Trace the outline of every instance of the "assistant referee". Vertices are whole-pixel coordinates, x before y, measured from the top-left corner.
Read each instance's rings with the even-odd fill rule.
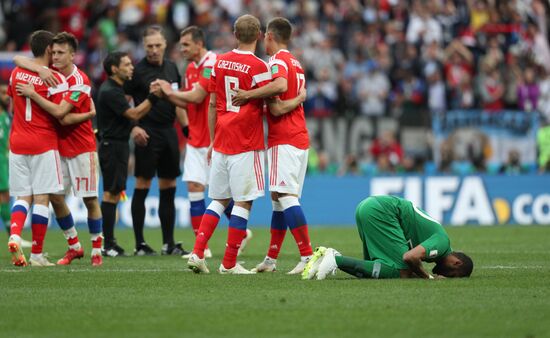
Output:
[[[132,199],[132,205],[131,209],[136,246],[134,255],[153,255],[157,253],[145,242],[143,233],[145,214],[145,201],[151,185],[152,178],[157,174],[159,187],[159,201],[158,212],[161,224],[163,241],[162,254],[175,255],[187,254],[180,244],[174,242],[176,178],[181,174],[180,167],[180,156],[177,133],[173,125],[178,114],[179,122],[183,122],[183,112],[167,100],[160,100],[154,104],[150,114],[141,119],[134,138],[136,144],[135,151],[135,168],[136,184]],[[146,57],[137,64],[133,79],[125,83],[125,92],[133,97],[135,104],[140,104],[147,97],[151,83],[158,79],[167,80],[176,90],[181,82],[181,77],[175,64],[169,60],[165,59],[166,41],[163,30],[160,26],[155,25],[145,28],[143,35],[143,41]]]
[[[103,217],[103,232],[105,237],[103,255],[113,257],[124,255],[124,249],[118,245],[114,236],[114,230],[117,205],[120,199],[120,193],[125,190],[128,170],[129,146],[128,142],[132,129],[137,121],[148,113],[157,101],[160,94],[160,87],[147,93],[145,98],[138,106],[131,108],[125,97],[123,84],[132,78],[134,67],[131,60],[127,54],[122,52],[113,52],[106,57],[103,63],[104,70],[109,77],[101,86],[98,93],[97,108],[97,114],[99,137],[99,148],[98,153],[103,179],[103,200],[101,204],[101,209]]]

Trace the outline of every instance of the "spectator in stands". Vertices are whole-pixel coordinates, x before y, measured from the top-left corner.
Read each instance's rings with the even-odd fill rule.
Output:
[[[539,88],[540,94],[539,99],[537,105],[539,111],[545,120],[550,120],[550,71],[542,70],[543,75],[542,79],[539,84]]]
[[[522,82],[518,85],[517,90],[518,94],[518,109],[528,112],[535,110],[537,107],[538,99],[540,95],[539,85],[536,81],[535,71],[533,67],[528,67],[524,70]]]
[[[451,98],[450,105],[452,109],[469,109],[474,107],[475,100],[474,96],[474,92],[472,84],[472,80],[469,74],[466,74],[462,77],[460,85],[456,88],[452,94]]]
[[[452,145],[449,139],[441,143],[440,152],[440,158],[438,170],[441,173],[452,173],[454,160],[454,150]]]
[[[509,109],[517,109],[518,105],[518,91],[517,89],[520,83],[522,76],[522,71],[518,64],[519,60],[518,55],[519,51],[518,48],[511,48],[507,54],[506,59],[505,71],[503,77],[503,82],[505,87],[505,91],[503,99],[506,107]]]
[[[413,11],[411,15],[406,34],[406,38],[407,42],[415,45],[428,44],[435,41],[439,43],[443,40],[441,25],[433,16],[433,14],[423,1],[413,1]]]
[[[489,22],[491,9],[488,5],[486,0],[469,0],[467,1],[470,12],[470,27],[473,32],[477,31],[481,28],[487,23]]]
[[[428,64],[424,69],[424,74],[427,80],[427,85],[428,107],[431,114],[444,114],[447,106],[446,101],[446,97],[445,86],[443,81],[439,70],[437,64],[432,62]]]
[[[359,165],[357,158],[354,154],[348,154],[345,158],[345,159],[344,163],[340,167],[338,171],[338,175],[341,176],[351,175],[352,176],[360,176],[361,174],[360,168]]]
[[[473,65],[474,59],[473,55],[459,39],[455,40],[445,49],[443,62],[447,89],[451,100],[456,101],[457,92],[461,90],[460,87],[462,87],[464,83],[464,78],[467,77],[471,78],[473,74]]]
[[[375,60],[369,60],[366,65],[367,73],[361,77],[357,83],[357,96],[360,102],[360,111],[362,115],[371,116],[380,116],[384,114],[386,110],[386,101],[390,88],[390,83],[387,75],[379,70],[378,65]]]
[[[479,84],[479,90],[483,109],[493,112],[501,111],[504,107],[503,97],[504,95],[504,86],[501,77],[500,72],[497,67],[493,67],[489,64],[483,64],[481,73],[478,80]]]
[[[511,149],[508,154],[508,161],[502,165],[499,169],[499,174],[514,175],[522,174],[527,172],[527,168],[526,168],[521,164],[519,151],[515,149]]]
[[[370,151],[372,157],[378,165],[385,169],[388,168],[394,168],[399,165],[400,165],[403,158],[403,150],[401,146],[397,140],[396,140],[394,132],[389,130],[381,132],[381,136],[374,140],[371,146]]]
[[[304,103],[304,109],[310,113],[306,115],[316,117],[325,117],[332,116],[334,112],[334,108],[338,97],[337,95],[338,91],[336,83],[330,79],[330,71],[327,67],[319,70],[319,72],[315,79],[311,80],[308,85],[308,92],[307,99]]]

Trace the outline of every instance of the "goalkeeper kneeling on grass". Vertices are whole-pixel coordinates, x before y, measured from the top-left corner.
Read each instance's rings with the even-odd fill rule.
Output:
[[[422,262],[435,262],[435,266],[432,271],[438,278],[447,277],[467,277],[471,275],[473,268],[473,262],[470,257],[461,252],[456,252],[451,249],[449,236],[440,224],[408,200],[392,196],[373,196],[361,201],[356,210],[356,220],[359,234],[363,244],[363,259],[359,259],[342,256],[336,249],[321,247],[317,248],[312,258],[308,263],[302,275],[302,279],[324,279],[330,274],[334,274],[338,269],[359,278],[411,278],[418,277],[428,279],[435,278],[423,269]]]

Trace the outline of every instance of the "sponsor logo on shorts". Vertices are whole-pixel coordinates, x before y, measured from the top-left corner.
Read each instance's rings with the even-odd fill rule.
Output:
[[[280,182],[279,185],[280,186],[284,187],[285,186],[287,185],[285,181],[284,180]]]
[[[431,250],[429,254],[429,257],[432,258],[437,256],[438,254],[438,250]]]

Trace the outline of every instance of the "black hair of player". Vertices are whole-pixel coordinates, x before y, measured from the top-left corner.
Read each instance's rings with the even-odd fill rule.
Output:
[[[113,75],[112,68],[114,66],[119,68],[122,58],[128,56],[128,53],[124,52],[116,51],[108,54],[106,58],[104,59],[103,63],[103,67],[108,76],[112,76]]]

